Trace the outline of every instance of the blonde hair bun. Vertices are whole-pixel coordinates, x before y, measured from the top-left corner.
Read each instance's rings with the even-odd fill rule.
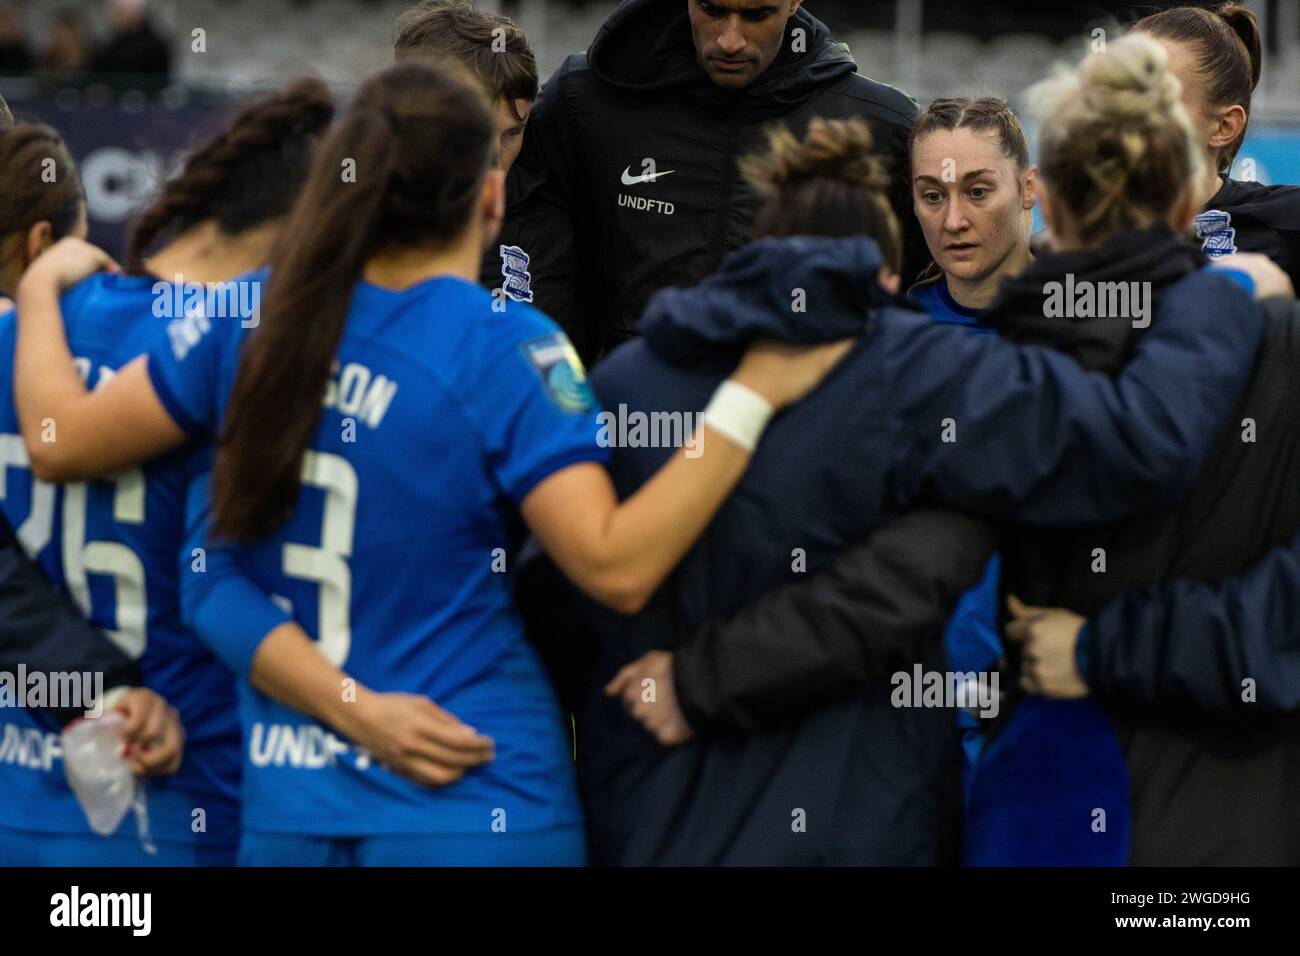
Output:
[[[1141,229],[1167,217],[1185,188],[1204,173],[1204,161],[1191,120],[1181,100],[1181,85],[1169,68],[1169,57],[1163,45],[1148,36],[1133,33],[1086,56],[1077,68],[1061,68],[1051,77],[1028,90],[1029,109],[1039,123],[1039,170],[1046,184],[1078,222],[1083,239],[1101,241],[1124,229]]]

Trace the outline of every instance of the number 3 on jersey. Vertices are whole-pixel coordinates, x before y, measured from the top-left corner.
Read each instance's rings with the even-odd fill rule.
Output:
[[[285,575],[319,583],[317,635],[319,652],[334,666],[342,668],[350,649],[350,608],[351,576],[347,559],[351,556],[358,489],[358,478],[352,465],[339,455],[308,450],[304,456],[301,477],[302,484],[323,489],[325,494],[320,546],[311,547],[295,543],[284,543],[282,552],[283,570]]]

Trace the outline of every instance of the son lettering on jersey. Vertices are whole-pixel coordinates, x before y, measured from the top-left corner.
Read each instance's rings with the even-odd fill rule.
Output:
[[[341,368],[336,360],[331,368],[331,376],[327,383],[322,407],[336,409],[340,414],[356,418],[372,428],[377,428],[381,423],[398,389],[398,383],[381,374],[375,374],[366,366],[355,363],[348,363]]]

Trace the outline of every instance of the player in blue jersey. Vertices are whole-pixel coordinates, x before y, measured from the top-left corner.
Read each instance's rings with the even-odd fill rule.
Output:
[[[213,490],[215,535],[246,543],[236,552],[242,568],[293,611],[278,617],[246,603],[213,600],[221,576],[195,573],[185,579],[186,601],[201,633],[239,674],[245,744],[245,831],[240,860],[250,864],[579,864],[586,856],[566,734],[544,673],[525,641],[505,571],[526,524],[574,582],[617,611],[637,611],[703,529],[741,474],[769,414],[810,390],[848,348],[848,342],[808,349],[756,344],[683,436],[686,445],[641,492],[619,504],[605,466],[610,441],[571,345],[546,316],[475,286],[479,257],[499,226],[503,196],[492,114],[482,92],[427,65],[396,65],[368,81],[323,143],[271,263],[259,328],[246,336],[240,322],[175,320],[149,357],[92,394],[71,374],[46,280],[59,280],[53,265],[20,286],[19,405],[24,422],[55,417],[60,440],[47,446],[31,431],[37,471],[67,479],[153,457],[192,436],[220,438]]]
[[[25,542],[51,576],[69,591],[84,612],[139,664],[146,683],[175,703],[188,736],[185,759],[175,774],[149,782],[146,811],[155,852],[146,852],[129,818],[108,839],[93,835],[64,778],[61,760],[5,768],[4,819],[28,836],[36,851],[29,863],[92,865],[233,864],[239,835],[239,732],[232,675],[181,621],[179,563],[206,565],[203,551],[183,552],[190,486],[210,465],[210,450],[190,446],[117,474],[110,480],[54,486],[31,479],[11,396],[15,316],[0,317],[0,368],[5,370],[0,422],[10,472],[2,505],[7,518],[26,531]],[[62,299],[74,364],[90,388],[99,387],[153,344],[169,317],[203,283],[219,283],[260,263],[306,172],[311,144],[333,114],[329,91],[312,80],[243,109],[221,133],[194,153],[135,224],[130,250],[131,274],[100,274],[78,284]],[[41,154],[33,153],[29,171],[35,178]],[[46,437],[57,442],[57,422]]]
[[[132,771],[138,776],[174,773],[182,758],[184,731],[173,707],[148,688],[129,687],[119,681],[96,701],[47,701],[55,707],[46,713],[10,701],[0,720],[0,866],[36,865],[49,859],[48,833],[62,828],[88,835],[87,824],[63,780],[62,745],[57,725],[85,711],[92,716],[109,708],[126,714],[123,734]],[[64,236],[85,236],[87,228],[84,193],[74,162],[56,131],[39,123],[15,125],[0,102],[0,166],[5,184],[0,194],[0,290],[13,290],[25,268],[43,249]],[[53,681],[55,672],[97,674],[107,680],[106,663],[128,660],[100,632],[72,628],[80,608],[46,609],[38,606],[48,599],[67,601],[66,595],[43,592],[48,576],[30,565],[26,554],[6,554],[5,600],[1,611],[11,617],[10,628],[31,628],[19,645],[4,648],[9,680],[23,665]],[[25,468],[27,457],[14,424],[0,440],[0,520],[4,521],[8,548],[35,551],[50,542],[54,499],[48,489],[35,490]],[[12,353],[12,314],[8,305],[0,309],[0,329],[7,329]],[[55,614],[67,624],[52,629]]]

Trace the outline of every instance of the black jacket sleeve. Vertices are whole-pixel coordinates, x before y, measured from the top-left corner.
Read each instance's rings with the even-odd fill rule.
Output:
[[[136,664],[100,632],[86,621],[72,602],[54,586],[22,549],[8,523],[0,519],[0,670],[14,674],[21,663],[30,672],[88,672],[104,674],[104,691],[114,687],[139,684],[140,678]],[[83,714],[78,710],[54,709],[46,713],[61,726]]]
[[[709,623],[674,649],[674,680],[684,716],[697,733],[742,732],[798,715],[883,673],[910,666],[921,658],[926,643],[940,640],[959,596],[978,582],[997,543],[990,524],[945,511],[925,510],[909,514],[873,533],[864,544],[846,552],[810,578],[772,590],[738,612],[731,620]]]
[[[494,288],[501,284],[499,246],[516,246],[528,254],[533,304],[563,328],[587,367],[593,363],[601,346],[599,329],[590,327],[583,314],[578,283],[576,238],[581,232],[574,223],[579,213],[575,193],[576,162],[567,128],[565,95],[566,65],[562,65],[545,84],[527,124],[522,149],[507,179],[507,211],[498,243],[485,266],[485,277]],[[495,275],[486,275],[495,267]]]
[[[1274,549],[1247,571],[1214,584],[1188,579],[1170,579],[1124,594],[1099,610],[1081,637],[1086,680],[1096,694],[1144,707],[1180,705],[1211,713],[1246,715],[1261,711],[1293,711],[1300,708],[1300,535],[1299,531],[1287,544]]]

